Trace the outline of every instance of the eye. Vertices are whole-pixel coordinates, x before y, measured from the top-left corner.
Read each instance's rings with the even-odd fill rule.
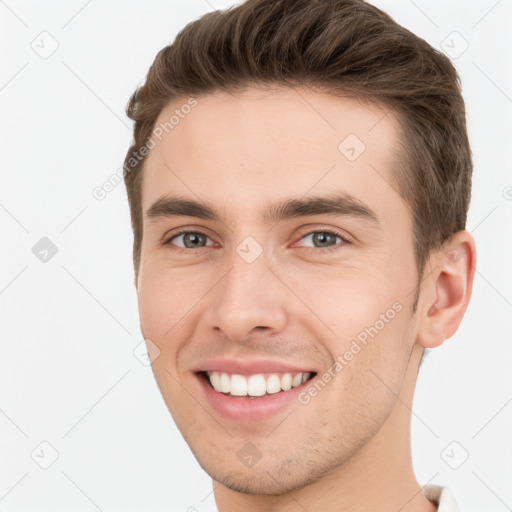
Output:
[[[338,233],[333,231],[327,230],[317,230],[309,233],[301,237],[301,246],[308,247],[328,249],[335,249],[336,247],[345,243],[349,243],[349,241]]]
[[[164,241],[164,245],[174,245],[180,248],[185,249],[193,249],[205,247],[215,245],[212,243],[208,243],[209,237],[205,234],[200,232],[192,231],[183,231],[174,235],[165,242]]]

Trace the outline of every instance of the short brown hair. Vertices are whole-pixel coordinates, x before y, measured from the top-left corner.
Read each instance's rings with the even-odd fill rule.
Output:
[[[211,12],[192,22],[179,32],[174,41],[158,53],[148,73],[145,83],[134,92],[127,107],[127,114],[134,122],[134,140],[126,155],[124,173],[134,234],[133,257],[136,276],[139,268],[142,238],[141,182],[144,159],[139,153],[151,135],[160,112],[172,100],[179,97],[204,95],[217,90],[235,93],[251,86],[266,85],[304,86],[379,104],[391,110],[400,121],[402,154],[394,178],[399,192],[409,205],[413,218],[415,254],[420,279],[430,252],[438,248],[456,232],[465,228],[471,190],[472,158],[466,129],[465,108],[458,74],[448,58],[423,40],[395,22],[388,14],[361,0],[249,0],[225,11]]]

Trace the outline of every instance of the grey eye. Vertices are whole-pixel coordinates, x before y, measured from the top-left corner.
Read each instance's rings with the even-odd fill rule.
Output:
[[[311,242],[313,247],[329,247],[337,244],[342,241],[341,237],[332,233],[321,231],[316,231],[318,232],[313,232],[306,235],[300,239],[303,241],[308,240]]]
[[[176,245],[179,247],[192,249],[206,246],[208,237],[202,233],[194,232],[187,232],[185,233],[179,234],[173,237],[171,240]]]

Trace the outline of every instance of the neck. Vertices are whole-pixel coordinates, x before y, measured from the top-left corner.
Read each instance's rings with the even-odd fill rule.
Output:
[[[214,481],[214,495],[219,512],[237,512],[241,510],[249,512],[295,512],[300,509],[310,512],[330,511],[343,512],[361,512],[369,510],[377,510],[384,512],[435,512],[438,508],[425,497],[414,475],[411,455],[410,428],[412,401],[419,363],[422,350],[415,346],[401,392],[389,417],[372,439],[346,462],[314,483],[282,495],[250,495],[237,492],[230,489],[218,482]]]

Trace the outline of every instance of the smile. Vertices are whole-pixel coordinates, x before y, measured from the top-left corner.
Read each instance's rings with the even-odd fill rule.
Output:
[[[251,375],[230,374],[225,372],[213,371],[204,372],[208,380],[212,387],[218,392],[234,397],[254,398],[286,391],[299,386],[306,381],[312,376],[312,372],[282,373],[255,374]]]
[[[251,422],[265,420],[293,406],[302,407],[296,396],[310,384],[311,379],[318,373],[309,371],[303,372],[298,371],[278,373],[257,373],[249,375],[214,370],[210,371],[200,371],[195,373],[202,394],[213,411],[223,417],[236,422],[245,421]]]

